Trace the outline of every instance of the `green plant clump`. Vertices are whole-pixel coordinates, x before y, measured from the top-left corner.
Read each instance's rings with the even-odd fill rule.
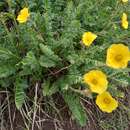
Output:
[[[10,91],[15,102],[17,108],[21,109],[23,105],[28,99],[28,90],[37,84],[41,90],[44,97],[50,97],[56,93],[60,94],[68,105],[73,116],[80,124],[82,126],[86,125],[87,117],[83,104],[81,102],[80,97],[85,99],[92,98],[95,100],[95,94],[89,93],[85,93],[89,86],[84,83],[83,78],[84,74],[92,70],[101,70],[107,75],[109,92],[117,99],[122,96],[122,88],[127,87],[130,83],[130,79],[129,74],[130,70],[129,66],[123,69],[115,69],[106,65],[106,60],[107,50],[113,43],[121,43],[129,47],[130,47],[130,29],[123,29],[121,26],[121,19],[123,11],[130,15],[130,7],[129,3],[124,3],[120,0],[28,0],[20,1],[16,0],[4,1],[4,0],[0,2],[0,91],[6,90]],[[96,33],[97,37],[93,44],[88,47],[83,44],[82,39],[82,35],[86,32],[91,32]],[[30,15],[28,19],[25,23],[19,23],[17,19],[20,11],[24,6],[28,8]]]

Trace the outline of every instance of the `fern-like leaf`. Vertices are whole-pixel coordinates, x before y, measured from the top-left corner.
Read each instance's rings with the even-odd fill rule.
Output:
[[[70,110],[71,110],[72,114],[77,121],[78,121],[81,126],[84,126],[85,125],[87,120],[87,116],[83,107],[83,106],[80,101],[80,97],[79,96],[75,94],[70,92],[67,92],[63,94],[64,99],[65,101],[68,105]]]
[[[20,109],[22,106],[25,100],[26,95],[25,94],[24,89],[27,88],[27,84],[26,80],[19,78],[17,78],[15,84],[15,102],[17,109]]]

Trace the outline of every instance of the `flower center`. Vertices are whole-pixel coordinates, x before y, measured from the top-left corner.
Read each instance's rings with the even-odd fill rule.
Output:
[[[103,102],[106,104],[110,104],[111,100],[108,98],[104,98]]]
[[[92,79],[91,83],[92,81],[92,84],[96,85],[98,83],[96,79]]]
[[[117,55],[116,57],[115,55],[115,60],[119,62],[120,61],[123,59],[122,55]]]
[[[87,40],[85,41],[89,43],[90,42],[90,38],[88,37],[87,36],[85,40]]]

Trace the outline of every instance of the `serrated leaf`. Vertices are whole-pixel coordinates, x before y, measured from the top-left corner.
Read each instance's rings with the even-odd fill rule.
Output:
[[[52,48],[48,48],[50,47],[43,44],[41,44],[39,45],[42,52],[46,57],[49,57],[47,58],[56,62],[60,61],[61,60],[58,56],[58,55],[55,54],[51,49]]]
[[[26,87],[27,88],[28,87],[27,83],[25,79],[18,78],[17,80],[16,78],[15,87],[15,104],[18,110],[19,109],[22,107],[22,106],[25,100],[26,95],[24,91]]]
[[[0,78],[5,78],[15,73],[15,67],[11,65],[3,64],[5,65],[0,65]]]
[[[30,70],[34,69],[38,69],[39,68],[39,64],[38,61],[35,56],[33,52],[31,51],[29,51],[26,56],[21,62],[23,65],[23,69],[24,67],[24,66],[28,66],[32,69]]]
[[[59,89],[60,88],[61,91],[63,91],[66,90],[64,91],[68,90],[69,86],[74,85],[80,83],[81,83],[82,77],[80,75],[74,74],[69,74],[65,75],[59,78],[55,83],[56,87],[57,85]]]
[[[51,84],[50,85],[50,81],[44,81],[43,85],[42,83],[43,92],[43,96],[50,96],[58,91],[59,88],[58,87],[55,83]]]
[[[126,71],[125,73],[121,72],[118,72],[116,73],[108,78],[110,78],[110,79],[119,83],[119,85],[128,86],[130,83],[130,78],[128,73]]]
[[[81,126],[85,126],[86,125],[87,117],[87,116],[83,107],[83,106],[80,101],[80,97],[77,95],[71,92],[67,92],[63,94],[63,96],[65,101],[68,105],[70,110],[71,110],[72,114],[77,121],[78,121]]]
[[[50,47],[42,44],[39,45],[41,50],[44,55],[41,56],[39,60],[41,66],[46,67],[52,67],[56,66],[56,65],[61,59],[55,54],[54,53],[51,49],[52,48],[48,48]]]
[[[46,55],[54,55],[54,53],[49,47],[49,46],[42,44],[39,45],[42,52]]]
[[[43,67],[48,67],[46,68],[50,67],[54,67],[56,65],[54,61],[50,59],[49,59],[45,56],[41,56],[39,60],[40,65]]]
[[[15,55],[9,50],[5,48],[0,47],[0,59],[4,59],[5,60],[9,59],[13,57],[17,58],[19,58]]]

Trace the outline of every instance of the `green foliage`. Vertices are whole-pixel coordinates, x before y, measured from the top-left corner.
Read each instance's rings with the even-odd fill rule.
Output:
[[[69,108],[71,111],[75,119],[79,122],[81,126],[84,126],[86,124],[87,118],[85,111],[80,101],[80,100],[79,96],[71,92],[67,92],[63,94],[63,96],[65,100],[66,103],[68,104]]]
[[[118,112],[113,113],[111,117],[112,118],[105,116],[105,117],[102,115],[100,115],[100,119],[98,119],[99,125],[100,126],[102,130],[114,130],[112,129],[117,130],[122,130],[129,129],[129,124],[128,126],[129,122],[129,118],[130,118],[129,112],[130,114],[129,108],[124,106],[125,105],[121,103],[122,108],[121,106],[118,111]]]
[[[26,68],[30,69],[31,72],[32,70],[35,71],[39,69],[40,69],[40,67],[39,63],[34,54],[32,51],[29,51],[26,56],[26,57],[22,59],[21,64],[22,62],[22,68],[25,69]]]
[[[0,67],[0,78],[5,78],[15,73],[15,70],[14,66],[9,65],[5,64],[4,66],[3,63]]]
[[[41,44],[40,43],[40,48],[43,54],[43,55],[40,56],[40,65],[44,67],[55,67],[56,65],[56,63],[58,63],[62,60],[55,54],[54,53],[48,46]]]
[[[14,53],[9,50],[5,48],[2,48],[1,46],[0,51],[0,59],[3,60],[7,60],[11,58],[16,58],[18,57],[14,54],[12,54]]]
[[[106,73],[109,81],[110,90],[113,92],[113,95],[118,97],[117,90],[119,85],[122,88],[130,84],[129,72],[130,72],[129,66],[125,69],[121,69],[117,70],[109,68],[106,64],[106,53],[107,49],[111,44],[120,42],[130,46],[129,41],[130,43],[129,33],[130,29],[126,30],[123,30],[120,25],[120,21],[123,11],[130,12],[130,4],[125,5],[121,3],[121,0],[51,0],[30,0],[24,1],[12,0],[7,2],[3,1],[0,2],[0,86],[3,90],[6,88],[11,91],[14,90],[15,96],[15,103],[17,108],[20,109],[25,100],[26,95],[27,81],[30,88],[38,81],[42,87],[43,96],[51,96],[57,92],[62,94],[72,113],[82,126],[85,125],[86,117],[81,104],[80,103],[80,95],[69,92],[71,88],[78,89],[84,88],[82,77],[85,73],[93,69],[99,69]],[[97,38],[93,44],[89,47],[85,47],[81,42],[82,34],[87,31],[91,31],[97,34]],[[21,8],[25,7],[25,6],[29,8],[30,16],[26,23],[20,24],[16,19]]]
[[[56,83],[51,84],[49,80],[48,81],[44,81],[43,85],[42,83],[43,92],[43,96],[50,96],[59,91],[59,89],[57,85],[56,84]]]
[[[14,85],[15,87],[15,102],[17,109],[20,109],[25,101],[26,97],[25,91],[24,90],[28,87],[27,82],[25,79],[17,78]]]

